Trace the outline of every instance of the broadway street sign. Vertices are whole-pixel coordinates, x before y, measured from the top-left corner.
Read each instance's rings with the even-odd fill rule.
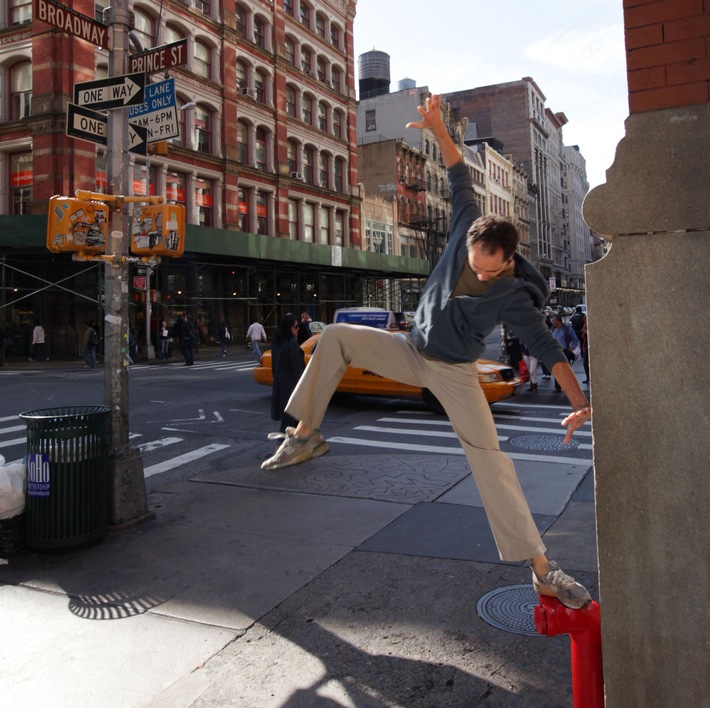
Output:
[[[108,48],[108,27],[62,4],[56,0],[34,0],[34,9],[33,18],[45,22],[59,29],[104,48]]]
[[[107,145],[107,127],[108,119],[107,114],[84,107],[69,103],[67,107],[66,135],[100,144]],[[129,151],[141,155],[147,155],[147,131],[143,126],[129,124]]]
[[[74,87],[74,103],[78,105],[96,109],[112,109],[141,104],[144,102],[145,73],[136,73],[131,75],[115,76],[93,81],[77,83]]]

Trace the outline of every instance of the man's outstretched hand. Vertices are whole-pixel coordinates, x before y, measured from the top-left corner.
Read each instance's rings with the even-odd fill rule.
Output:
[[[441,102],[441,95],[433,95],[426,99],[424,106],[418,106],[417,110],[421,116],[421,120],[414,122],[410,122],[406,124],[405,128],[432,129],[437,125],[442,122],[440,110]]]
[[[581,427],[586,422],[591,419],[591,408],[588,406],[575,410],[562,421],[561,425],[567,427],[567,432],[563,442],[566,446],[571,441],[574,431]]]

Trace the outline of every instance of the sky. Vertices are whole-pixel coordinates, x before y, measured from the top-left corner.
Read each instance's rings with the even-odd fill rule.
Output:
[[[354,44],[357,70],[357,57],[373,48],[390,54],[391,91],[396,91],[399,79],[410,78],[434,93],[443,93],[518,80],[530,75],[546,97],[546,107],[555,113],[563,112],[569,121],[563,128],[564,145],[578,145],[585,159],[590,189],[605,182],[605,172],[613,163],[616,146],[624,135],[624,122],[629,114],[628,109],[622,0],[546,0],[542,3],[523,0],[358,0],[354,28]]]

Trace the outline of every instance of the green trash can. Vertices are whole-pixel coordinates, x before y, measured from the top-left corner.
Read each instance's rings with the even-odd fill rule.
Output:
[[[29,547],[43,550],[68,548],[99,541],[107,533],[109,513],[107,459],[111,407],[105,406],[82,406],[33,410],[19,414],[27,426],[26,542]]]

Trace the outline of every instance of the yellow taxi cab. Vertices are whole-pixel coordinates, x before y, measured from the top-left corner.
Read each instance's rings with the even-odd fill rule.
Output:
[[[352,367],[348,367],[337,388],[336,392],[364,395],[373,395],[424,401],[434,412],[443,412],[440,404],[433,394],[427,389],[402,383],[380,376],[369,370]],[[519,392],[522,382],[519,374],[510,366],[487,360],[479,360],[477,364],[480,385],[489,404],[512,396]],[[257,383],[269,386],[273,386],[273,377],[271,365],[271,351],[265,351],[258,365],[254,370],[254,378]],[[305,361],[308,362],[316,347],[320,334],[316,334],[304,342],[301,346],[305,354]]]

